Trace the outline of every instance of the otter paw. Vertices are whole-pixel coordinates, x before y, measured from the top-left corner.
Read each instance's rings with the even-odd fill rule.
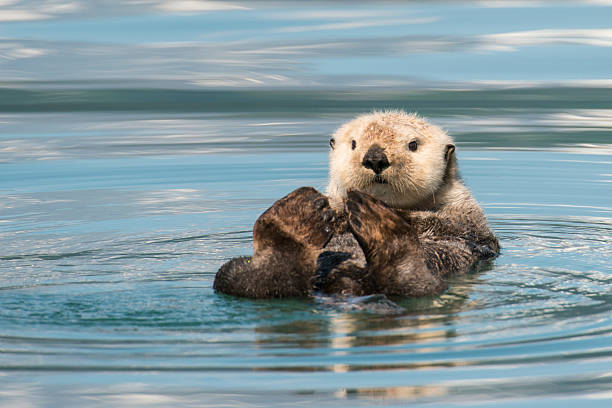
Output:
[[[383,202],[366,193],[352,190],[348,192],[348,197],[345,206],[348,217],[349,226],[359,243],[366,253],[366,256],[375,249],[391,242],[399,235],[407,234],[410,229],[410,225]]]
[[[331,238],[334,229],[335,217],[334,211],[330,208],[328,198],[311,187],[303,187],[296,190],[277,201],[259,217],[255,224],[253,232],[255,244],[278,247],[291,242],[307,247],[322,248]]]

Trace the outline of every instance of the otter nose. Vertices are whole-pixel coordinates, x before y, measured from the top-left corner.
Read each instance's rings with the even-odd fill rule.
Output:
[[[363,159],[362,164],[364,167],[373,170],[376,174],[380,174],[384,170],[390,166],[388,159],[383,150],[380,146],[376,145],[372,145],[366,153]]]

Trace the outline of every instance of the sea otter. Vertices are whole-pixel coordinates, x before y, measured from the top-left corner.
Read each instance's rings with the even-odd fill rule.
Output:
[[[311,187],[299,188],[276,202],[257,219],[253,230],[254,256],[232,259],[220,268],[215,278],[214,289],[225,294],[254,298],[307,297],[317,292],[358,296],[378,293],[393,296],[418,296],[438,294],[446,289],[448,276],[471,271],[480,260],[494,258],[499,252],[499,243],[488,225],[483,211],[459,177],[453,141],[445,132],[416,115],[398,111],[387,111],[362,115],[340,127],[331,138],[329,182],[325,196]]]

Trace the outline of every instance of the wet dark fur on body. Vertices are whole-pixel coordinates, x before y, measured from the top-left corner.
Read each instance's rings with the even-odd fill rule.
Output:
[[[225,294],[254,298],[308,297],[316,293],[351,295],[359,296],[377,293],[393,296],[420,296],[438,294],[446,289],[448,276],[469,271],[482,260],[494,258],[499,252],[498,241],[488,226],[483,212],[459,178],[452,139],[439,129],[417,117],[400,112],[367,114],[341,127],[332,140],[330,183],[327,197],[309,186],[299,188],[276,202],[258,218],[253,228],[254,256],[232,259],[220,268],[215,278],[214,289]],[[413,176],[418,182],[409,196],[398,193],[392,184],[399,179]],[[375,197],[377,193],[397,202],[392,206]],[[342,166],[349,162],[352,170],[347,172]],[[407,143],[418,140],[418,147]],[[410,146],[409,150],[401,150],[405,144]]]
[[[467,228],[435,219],[422,219],[411,217],[410,212],[391,208],[366,193],[355,191],[349,192],[345,213],[337,217],[329,207],[327,198],[310,187],[302,187],[277,202],[258,219],[254,228],[254,257],[235,258],[223,265],[217,274],[214,285],[216,291],[232,295],[253,298],[307,297],[317,292],[359,296],[374,293],[380,293],[393,296],[420,296],[437,294],[447,289],[446,279],[450,274],[467,272],[480,260],[495,257],[500,249],[494,236],[476,236]]]

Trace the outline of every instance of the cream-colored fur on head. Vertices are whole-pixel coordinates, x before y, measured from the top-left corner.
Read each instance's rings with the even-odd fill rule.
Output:
[[[406,209],[422,207],[424,202],[435,202],[439,191],[443,187],[445,175],[447,171],[447,146],[454,144],[452,138],[439,128],[429,123],[415,114],[409,114],[402,111],[375,112],[358,117],[342,126],[335,132],[331,141],[329,180],[327,191],[332,207],[337,210],[341,209],[348,190],[355,189],[364,191],[394,207]],[[374,171],[363,166],[362,162],[368,150],[374,144],[382,148],[390,165],[380,173],[378,183]],[[410,150],[410,142],[416,142],[416,150]]]

